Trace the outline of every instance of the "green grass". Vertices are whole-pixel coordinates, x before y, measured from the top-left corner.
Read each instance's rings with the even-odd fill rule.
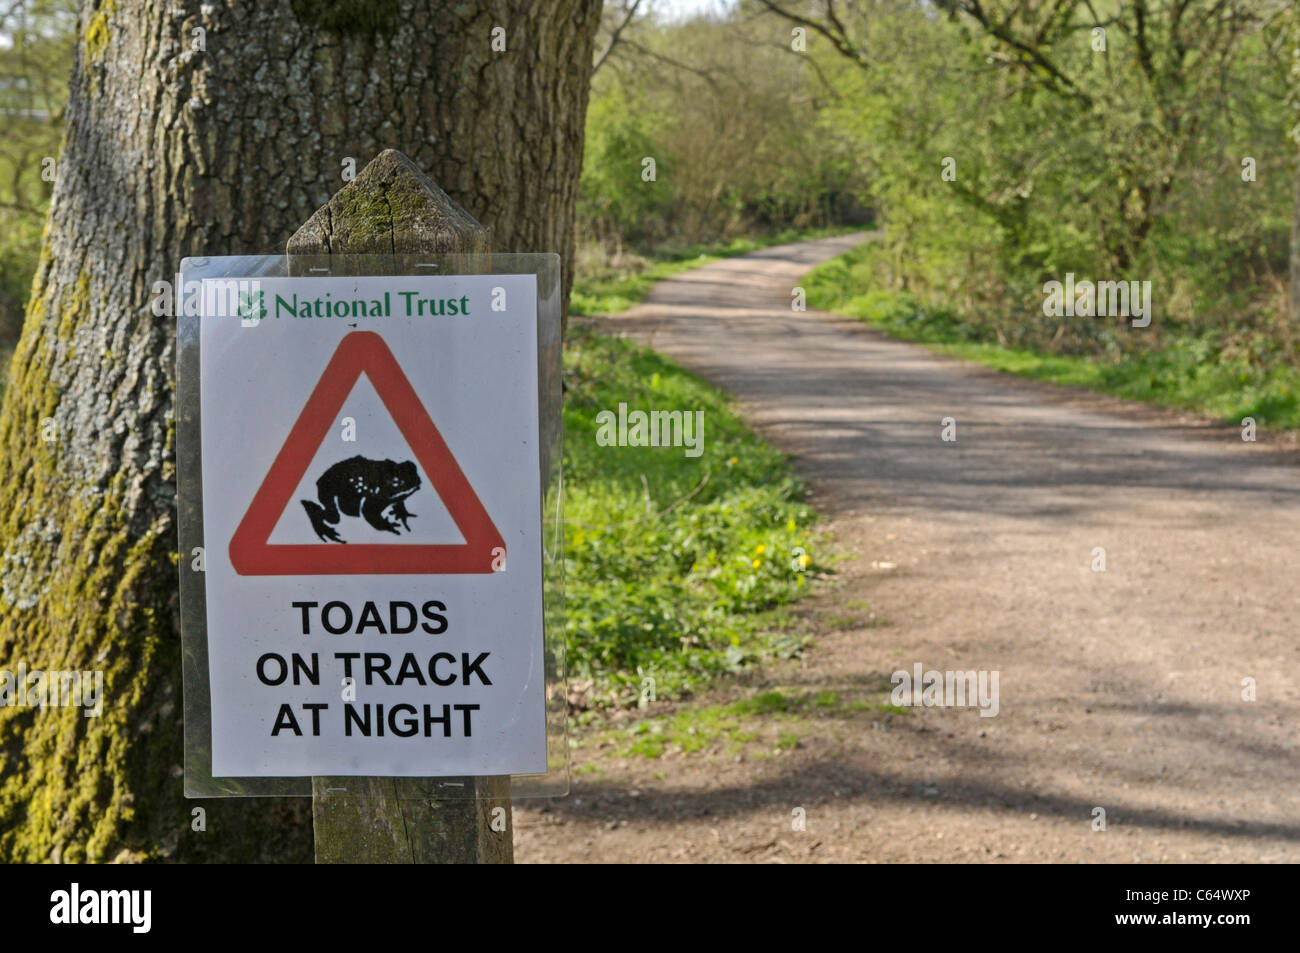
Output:
[[[595,682],[588,698],[597,706],[634,704],[641,695],[643,678],[652,678],[656,699],[672,698],[722,673],[735,672],[767,657],[791,657],[803,649],[803,639],[788,634],[783,608],[807,590],[808,577],[824,569],[810,511],[784,457],[756,437],[737,417],[725,395],[652,351],[574,323],[566,341],[565,467],[566,611],[570,680]],[[597,415],[605,409],[615,413],[621,401],[630,409],[704,411],[703,454],[689,458],[681,448],[599,446]]]
[[[799,746],[802,737],[815,728],[819,719],[849,717],[858,713],[909,715],[908,709],[888,704],[889,690],[870,693],[875,700],[861,699],[845,702],[837,692],[824,690],[794,694],[777,691],[768,691],[728,704],[683,708],[675,713],[642,719],[602,734],[602,740],[618,757],[641,757],[656,759],[673,749],[687,755],[715,746],[731,754],[741,753],[748,745],[761,744],[767,749],[790,750]],[[775,726],[756,724],[752,719],[763,715],[775,722]]]
[[[1008,373],[1058,384],[1080,386],[1161,406],[1194,410],[1237,425],[1248,415],[1260,425],[1278,428],[1300,427],[1300,369],[1278,357],[1278,346],[1265,335],[1207,332],[1197,335],[1172,331],[1153,338],[1157,346],[1112,350],[1108,357],[1090,357],[1003,347],[980,339],[988,333],[951,311],[924,305],[908,294],[871,289],[871,257],[875,250],[865,244],[814,269],[804,280],[809,307],[832,311],[861,319],[893,337],[924,344],[939,353],[978,362]]]
[[[732,241],[661,249],[648,258],[633,254],[623,256],[615,262],[592,260],[590,256],[580,258],[571,295],[570,313],[580,315],[615,314],[628,309],[643,300],[657,281],[711,262],[780,244],[862,231],[866,226],[789,230],[757,238],[738,238]]]

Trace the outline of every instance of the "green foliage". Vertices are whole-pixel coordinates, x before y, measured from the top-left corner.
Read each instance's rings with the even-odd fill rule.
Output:
[[[13,345],[21,331],[24,306],[29,294],[39,259],[41,221],[35,216],[0,209],[0,348]]]
[[[567,619],[571,679],[594,679],[597,704],[622,703],[638,697],[641,677],[654,677],[658,697],[670,697],[721,673],[736,671],[784,648],[780,615],[772,611],[806,592],[807,578],[823,568],[819,543],[811,533],[812,513],[800,501],[803,491],[780,454],[756,438],[735,415],[722,394],[652,351],[575,324],[566,343],[565,484]],[[630,409],[704,411],[704,449],[701,457],[686,457],[683,448],[598,446],[596,417],[604,409],[616,413],[621,401]],[[799,572],[791,567],[800,546],[810,557]]]
[[[643,250],[665,242],[680,244],[795,228],[868,221],[868,212],[858,202],[863,186],[862,169],[845,137],[820,126],[814,119],[825,107],[815,72],[803,58],[771,41],[771,31],[740,15],[724,18],[702,16],[683,23],[664,24],[648,16],[635,21],[624,31],[612,57],[594,77],[586,126],[586,151],[578,205],[578,234],[620,250],[626,244]],[[655,181],[643,178],[643,159],[655,160]]]
[[[1237,423],[1244,415],[1275,426],[1299,426],[1300,351],[1284,296],[1296,157],[1285,93],[1289,60],[1282,6],[1246,0],[1231,18],[1219,18],[1211,0],[1177,4],[1026,4],[1005,0],[936,0],[954,16],[934,19],[912,4],[884,1],[874,17],[853,22],[851,33],[858,48],[895,51],[875,58],[871,70],[822,50],[840,97],[823,119],[851,130],[873,172],[871,189],[887,225],[880,241],[819,267],[805,283],[811,306],[853,314],[896,336],[1022,375],[1200,411]],[[1073,272],[1078,279],[1150,281],[1153,324],[1140,330],[1116,318],[1050,317],[1044,314],[1045,284]],[[1095,23],[1106,23],[1105,50],[1095,48]]]
[[[52,189],[54,161],[60,154],[61,118],[74,46],[75,14],[73,0],[35,0],[0,11],[0,35],[10,42],[0,48],[0,115],[5,133],[0,137],[0,347],[14,344],[21,329],[23,312],[39,259],[41,230]],[[112,4],[105,4],[100,13],[104,16],[111,12]]]
[[[674,195],[672,159],[657,152],[655,142],[662,120],[658,114],[635,103],[621,87],[614,86],[606,94],[592,97],[588,110],[582,174],[577,213],[591,234],[601,237],[618,237],[631,242],[646,238],[651,224],[671,217]],[[643,180],[643,161],[646,157],[655,159],[655,181]]]
[[[1293,363],[1289,339],[1239,320],[1220,328],[1135,331],[1099,318],[1076,317],[1062,320],[1103,326],[1093,334],[1102,345],[1098,354],[1051,354],[1041,348],[1007,347],[985,340],[984,328],[946,308],[922,304],[911,293],[881,290],[874,285],[881,248],[867,243],[814,269],[804,280],[809,306],[857,317],[895,337],[926,344],[942,353],[983,363],[1002,371],[1058,384],[1088,387],[1126,398],[1202,412],[1233,424],[1250,415],[1262,426],[1300,428],[1300,369]],[[1150,343],[1121,347],[1121,336]]]
[[[1236,325],[1275,334],[1283,313],[1280,276],[1285,275],[1295,151],[1286,138],[1285,79],[1266,24],[1279,6],[1247,0],[1232,18],[1220,18],[1210,0],[1144,6],[1146,19],[1138,23],[1134,4],[1027,4],[1004,0],[942,0],[957,15],[937,18],[913,3],[883,1],[871,16],[849,21],[853,46],[874,51],[868,70],[835,54],[820,39],[809,51],[823,62],[839,97],[821,117],[827,129],[849,130],[871,175],[871,195],[888,227],[868,287],[915,294],[917,300],[954,309],[987,341],[1046,352],[1104,357],[1135,342],[1115,338],[1096,323],[1045,321],[1041,311],[1043,282],[1072,272],[1083,278],[1151,280],[1161,326],[1179,325],[1193,333]],[[1106,24],[1106,49],[1094,49],[1091,25]],[[1255,180],[1242,180],[1244,157],[1255,163]]]

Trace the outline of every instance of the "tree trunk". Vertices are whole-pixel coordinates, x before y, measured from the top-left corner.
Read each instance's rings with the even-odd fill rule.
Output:
[[[183,797],[173,427],[174,321],[152,315],[153,284],[171,278],[183,256],[277,252],[297,226],[338,189],[349,157],[358,169],[386,146],[404,150],[470,213],[493,229],[492,247],[505,251],[560,251],[565,261],[565,294],[571,282],[574,210],[598,0],[438,2],[434,0],[242,0],[202,4],[196,0],[83,0],[66,133],[42,256],[0,419],[0,668],[103,670],[103,717],[87,718],[73,708],[0,707],[0,858],[5,861],[212,860],[310,860],[309,800],[187,802]],[[206,809],[206,832],[192,831],[191,809]],[[492,49],[495,27],[504,28],[505,51]]]

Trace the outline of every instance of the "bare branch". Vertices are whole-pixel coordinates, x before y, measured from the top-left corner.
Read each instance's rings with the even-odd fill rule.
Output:
[[[1046,73],[1050,81],[1047,85],[1064,95],[1072,98],[1085,108],[1092,108],[1092,99],[1045,54],[1042,49],[1023,40],[1013,34],[1008,21],[996,22],[978,0],[936,0],[937,6],[949,12],[963,13],[975,20],[989,35],[1022,54],[1019,61],[1021,66],[1033,74],[1036,67]]]
[[[817,32],[830,41],[837,51],[862,68],[867,68],[870,64],[864,53],[852,42],[839,19],[834,13],[833,4],[828,0],[828,14],[831,26],[793,12],[782,7],[772,0],[760,0],[763,6],[771,12],[787,20],[804,26]]]
[[[610,41],[598,58],[592,69],[593,77],[605,62],[618,43],[623,32],[631,22],[643,0],[634,0],[626,9],[625,15],[622,20],[612,32]]]

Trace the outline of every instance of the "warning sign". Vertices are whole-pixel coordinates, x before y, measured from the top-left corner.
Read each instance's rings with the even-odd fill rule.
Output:
[[[475,275],[434,277],[264,278],[239,294],[236,307],[205,309],[199,325],[204,551],[214,777],[354,775],[417,776],[544,773],[545,744],[535,275]]]
[[[244,575],[369,574],[490,572],[503,561],[505,543],[380,333],[356,330],[344,336],[230,542],[230,558],[236,572]],[[342,516],[363,517],[371,527],[399,535],[411,529],[405,500],[420,488],[417,462],[467,541],[461,544],[358,544],[345,549],[311,544],[270,546],[267,541],[320,447],[329,439],[330,431],[363,373],[369,379],[415,459],[399,462],[354,456],[329,466],[316,481],[316,500],[301,500],[317,536],[323,541],[346,542],[337,528]]]

